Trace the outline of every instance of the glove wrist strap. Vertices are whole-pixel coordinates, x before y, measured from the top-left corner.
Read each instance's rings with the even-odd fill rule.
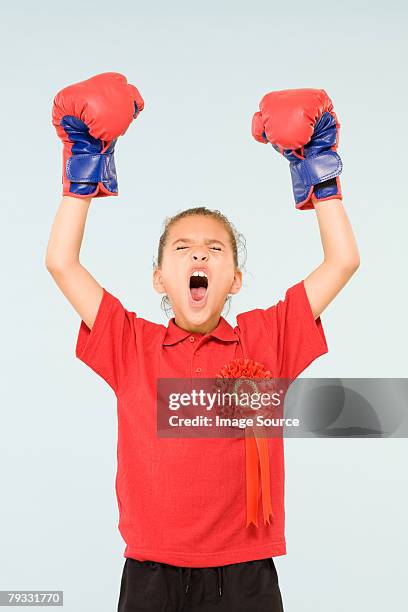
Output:
[[[66,167],[66,175],[68,180],[74,183],[87,183],[110,182],[116,175],[114,157],[113,153],[103,153],[101,154],[80,154],[72,156],[67,160]]]
[[[328,180],[337,176],[341,173],[343,167],[340,156],[334,151],[327,151],[317,155],[303,159],[297,163],[293,162],[290,164],[292,175],[302,182],[305,188],[310,188],[310,186],[315,185]]]
[[[296,207],[313,207],[308,203],[312,193],[314,191],[317,198],[323,197],[335,197],[338,192],[338,187],[336,178],[342,171],[342,162],[338,154],[334,151],[329,150],[296,162],[292,161],[290,165],[293,192],[296,204]]]

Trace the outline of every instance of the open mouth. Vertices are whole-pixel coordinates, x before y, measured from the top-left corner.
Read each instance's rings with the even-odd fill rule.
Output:
[[[206,295],[208,287],[208,279],[204,272],[196,272],[190,276],[189,286],[190,288],[190,293],[192,300],[198,302],[204,299]]]

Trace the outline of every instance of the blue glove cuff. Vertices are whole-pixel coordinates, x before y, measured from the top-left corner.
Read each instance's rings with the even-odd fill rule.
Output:
[[[297,162],[291,162],[290,167],[292,182],[293,192],[296,204],[297,205],[301,204],[307,201],[311,194],[313,186],[337,177],[342,171],[343,166],[340,156],[334,151],[327,151],[304,159]],[[325,186],[325,197],[337,194],[337,186],[334,181],[332,186]]]
[[[94,154],[80,154],[72,156],[67,160],[66,167],[66,175],[71,184],[71,191],[74,193],[91,193],[95,191],[98,183],[102,182],[106,189],[112,193],[117,193],[118,189],[117,182],[117,176],[113,151],[108,153]]]

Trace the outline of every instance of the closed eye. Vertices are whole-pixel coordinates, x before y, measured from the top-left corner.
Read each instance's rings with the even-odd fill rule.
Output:
[[[180,246],[176,247],[176,250],[188,248],[189,247],[183,246]],[[223,250],[219,247],[214,247],[216,246],[212,247],[211,248],[215,250],[219,251]]]

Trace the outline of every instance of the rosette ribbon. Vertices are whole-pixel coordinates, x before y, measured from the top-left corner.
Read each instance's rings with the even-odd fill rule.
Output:
[[[245,426],[245,444],[246,494],[246,528],[252,523],[258,528],[259,470],[260,468],[263,514],[264,524],[270,524],[274,517],[272,510],[270,484],[270,469],[268,441],[266,437],[255,437],[256,426]],[[233,392],[238,393],[238,389],[246,383],[256,392],[259,392],[259,386],[254,379],[269,379],[273,376],[263,365],[256,361],[246,358],[238,358],[223,367],[216,377],[218,379],[236,379],[233,386]],[[266,383],[265,388],[271,387]]]

